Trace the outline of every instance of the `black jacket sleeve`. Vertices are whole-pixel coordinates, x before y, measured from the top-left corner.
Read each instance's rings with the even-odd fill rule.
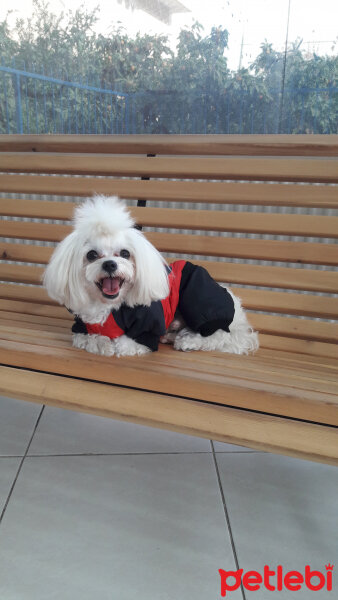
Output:
[[[131,308],[123,305],[114,317],[117,323],[124,331],[127,336],[135,340],[135,341],[148,347],[153,351],[158,350],[159,340],[166,330],[163,310],[161,302],[157,301],[152,303],[149,307],[141,305]]]
[[[75,316],[75,320],[73,325],[72,326],[72,332],[76,334],[79,333],[84,334],[88,334],[86,326],[82,320],[77,316]]]

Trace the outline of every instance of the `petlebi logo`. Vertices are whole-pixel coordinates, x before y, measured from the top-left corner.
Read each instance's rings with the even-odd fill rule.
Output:
[[[242,568],[235,571],[227,571],[219,568],[219,572],[221,579],[221,597],[227,597],[231,599],[231,592],[239,589],[242,583],[245,590],[252,591],[256,591],[261,589],[262,587],[271,592],[284,590],[297,591],[306,588],[312,591],[316,591],[323,590],[332,591],[333,587],[333,564],[328,563],[325,567],[326,571],[313,570],[309,564],[305,566],[304,572],[294,570],[288,571],[284,571],[283,566],[279,565],[272,569],[269,565],[265,565],[262,573],[253,570],[245,572]]]

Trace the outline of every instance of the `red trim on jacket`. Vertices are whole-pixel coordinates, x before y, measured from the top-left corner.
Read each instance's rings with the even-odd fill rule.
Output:
[[[180,260],[168,265],[171,267],[171,271],[168,276],[170,289],[169,294],[165,299],[161,300],[162,305],[164,314],[166,328],[168,328],[172,321],[173,321],[178,304],[179,300],[179,293],[182,274],[182,271],[186,263],[186,260]]]
[[[103,325],[99,324],[85,324],[87,329],[88,334],[97,334],[108,337],[111,339],[116,338],[122,336],[124,332],[117,324],[114,318],[112,313],[110,313],[107,319]]]

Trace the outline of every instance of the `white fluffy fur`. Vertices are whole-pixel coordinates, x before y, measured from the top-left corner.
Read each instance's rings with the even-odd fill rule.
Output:
[[[241,301],[228,289],[234,301],[235,309],[235,314],[232,322],[229,327],[230,334],[222,330],[218,330],[212,335],[205,337],[186,328],[182,329],[177,333],[173,342],[175,349],[185,351],[199,350],[206,351],[217,351],[238,354],[248,354],[257,350],[259,345],[257,332],[253,331],[249,324],[245,313],[241,305]]]
[[[73,334],[73,346],[77,348],[84,349],[92,353],[107,356],[125,356],[142,355],[151,352],[149,348],[124,335],[118,338],[112,340],[108,337],[95,334],[94,335],[80,334]]]
[[[140,231],[134,228],[134,222],[124,202],[115,197],[96,196],[92,199],[88,199],[75,210],[74,231],[57,246],[45,271],[43,282],[50,296],[65,306],[87,323],[104,323],[112,309],[117,309],[124,303],[131,307],[140,304],[149,306],[151,302],[165,298],[169,292],[168,280],[164,259]],[[246,354],[258,349],[258,337],[249,324],[239,299],[232,294],[235,304],[235,316],[230,328],[230,334],[220,329],[206,338],[185,328],[181,329],[176,319],[169,333],[161,340],[166,343],[173,343],[175,349],[184,351],[199,350],[215,350],[240,354]],[[149,349],[124,335],[114,340],[98,335],[73,334],[73,343],[75,347],[106,356],[117,356],[138,355],[149,353]],[[117,264],[117,269],[113,275],[125,280],[117,298],[105,298],[94,282],[106,276],[101,264],[108,260],[114,260]],[[98,252],[100,258],[90,263],[86,257],[90,249]],[[130,253],[130,259],[120,257],[121,249],[127,249]]]

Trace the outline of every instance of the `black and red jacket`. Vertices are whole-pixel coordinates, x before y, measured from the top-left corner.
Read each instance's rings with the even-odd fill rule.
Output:
[[[75,322],[72,328],[73,333],[98,334],[114,339],[124,334],[154,351],[158,349],[160,337],[164,335],[174,318],[176,310],[180,312],[187,326],[194,331],[204,336],[210,335],[219,329],[229,332],[229,326],[233,320],[234,314],[234,302],[228,291],[218,285],[204,268],[183,260],[179,260],[169,265],[170,271],[168,275],[170,291],[168,296],[164,300],[152,302],[150,306],[139,305],[132,308],[124,304],[117,310],[112,310],[104,324],[86,324],[79,317],[75,317]]]

